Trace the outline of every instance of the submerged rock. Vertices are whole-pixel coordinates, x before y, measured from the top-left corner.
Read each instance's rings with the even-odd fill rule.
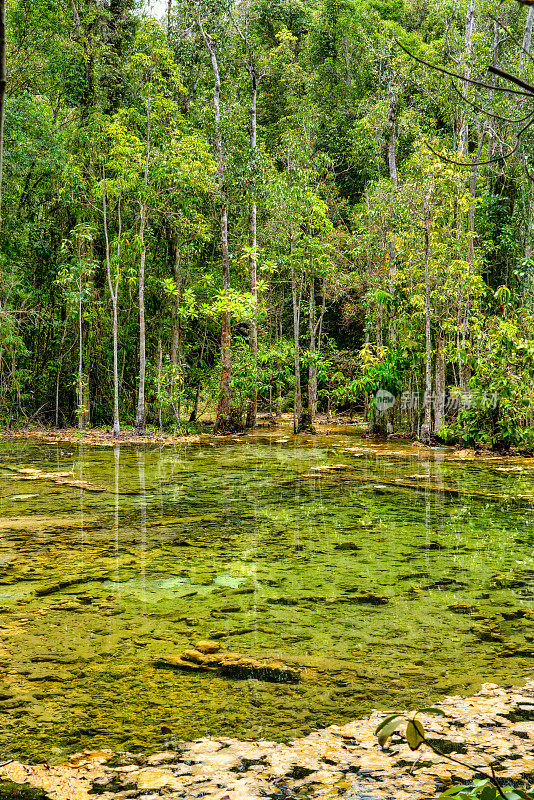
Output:
[[[201,653],[206,654],[210,654],[218,652],[221,648],[220,642],[208,640],[203,640],[198,642],[195,646],[195,650]]]
[[[310,472],[324,472],[339,471],[343,470],[350,469],[349,465],[339,463],[337,464],[332,464],[315,466],[310,468]]]
[[[241,679],[253,679],[270,682],[299,682],[301,675],[300,670],[275,661],[259,659],[237,653],[204,653],[196,649],[189,649],[178,655],[167,655],[159,656],[154,663],[156,667],[187,670],[191,671],[202,670],[215,671],[224,676]]]
[[[43,789],[33,786],[28,783],[18,783],[8,780],[0,780],[0,800],[14,800],[15,797],[18,800],[52,800],[49,796]]]

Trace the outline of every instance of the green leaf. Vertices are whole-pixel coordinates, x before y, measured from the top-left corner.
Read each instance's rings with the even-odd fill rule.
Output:
[[[406,740],[411,750],[417,750],[424,741],[424,729],[422,724],[417,720],[409,720],[406,731]]]
[[[403,717],[395,716],[387,725],[383,726],[381,730],[377,735],[378,741],[382,748],[387,740],[396,729],[403,720]]]
[[[401,719],[400,715],[395,713],[388,716],[383,720],[382,721],[374,731],[375,735],[379,735],[378,734],[391,720],[396,719]]]

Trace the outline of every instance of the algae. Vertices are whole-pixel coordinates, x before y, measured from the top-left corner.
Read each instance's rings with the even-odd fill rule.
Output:
[[[529,675],[533,658],[534,620],[529,611],[534,593],[532,509],[520,499],[533,493],[530,470],[502,471],[492,464],[447,460],[443,452],[402,446],[397,451],[368,445],[344,433],[280,441],[279,429],[246,439],[186,443],[164,450],[153,447],[97,450],[68,444],[0,443],[0,457],[6,466],[75,475],[73,480],[115,488],[112,492],[87,493],[81,486],[59,487],[50,481],[36,481],[34,497],[13,494],[13,469],[0,470],[0,605],[0,663],[3,668],[1,746],[3,754],[53,761],[87,745],[129,750],[162,748],[171,733],[176,740],[208,735],[284,740],[334,722],[344,722],[373,708],[424,705],[448,692],[469,692],[485,680],[509,683]],[[303,671],[299,684],[268,683],[246,672],[240,677],[192,669],[187,672],[158,669],[154,663],[160,653],[181,653],[197,640],[219,641],[224,651],[295,667]],[[332,466],[332,445],[344,450],[345,469],[313,470]]]

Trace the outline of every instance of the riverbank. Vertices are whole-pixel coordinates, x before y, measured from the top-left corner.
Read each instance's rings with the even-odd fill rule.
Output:
[[[49,800],[89,800],[97,794],[101,800],[152,800],[163,795],[168,799],[207,797],[211,800],[258,800],[264,798],[299,800],[340,797],[379,800],[408,800],[433,796],[449,784],[471,779],[472,770],[435,755],[424,746],[413,753],[399,736],[394,735],[385,751],[379,747],[373,732],[386,712],[375,712],[368,718],[354,721],[343,726],[332,726],[286,744],[263,741],[242,741],[226,737],[206,737],[191,743],[173,741],[169,730],[168,750],[149,755],[86,750],[70,757],[68,765],[26,765],[13,760],[0,766],[1,778],[43,789]],[[519,688],[502,688],[488,682],[472,697],[448,697],[436,704],[447,714],[447,718],[422,715],[427,737],[455,758],[475,767],[492,767],[503,782],[532,784],[534,777],[534,680]]]
[[[212,421],[196,431],[179,435],[175,435],[149,428],[144,436],[138,436],[134,429],[124,428],[118,437],[114,437],[112,430],[105,428],[78,429],[74,428],[44,428],[40,426],[0,430],[0,441],[20,440],[40,442],[53,445],[74,444],[89,447],[105,447],[150,445],[160,447],[222,441],[239,441],[265,435],[273,435],[286,438],[276,438],[276,443],[284,443],[294,437],[291,414],[285,414],[276,419],[269,415],[259,415],[257,427],[251,430],[230,434],[215,434]],[[315,422],[315,433],[303,432],[297,438],[312,442],[318,437],[341,433],[365,437],[365,442],[355,450],[356,456],[363,446],[366,453],[389,457],[403,457],[427,459],[433,457],[448,461],[476,461],[482,463],[511,462],[517,466],[534,464],[532,456],[522,453],[500,453],[482,449],[458,448],[451,446],[427,445],[402,435],[391,435],[386,438],[367,436],[368,423],[342,416],[329,418],[325,415],[318,415]],[[345,450],[350,455],[350,447]]]

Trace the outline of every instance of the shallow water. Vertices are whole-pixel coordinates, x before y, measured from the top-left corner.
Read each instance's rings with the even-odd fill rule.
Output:
[[[21,442],[0,443],[0,757],[56,761],[85,746],[155,750],[206,734],[282,740],[380,708],[414,707],[450,693],[470,692],[484,681],[511,683],[531,675],[534,633],[533,504],[523,497],[534,491],[534,466],[504,473],[499,465],[445,461],[445,451],[385,446],[378,454],[346,428],[315,437],[294,437],[279,427],[248,438],[169,447],[98,449]],[[155,667],[156,656],[177,654],[199,640],[220,635],[227,650],[301,664],[304,679],[296,685],[224,678],[211,673],[185,673]],[[43,480],[28,480],[15,469],[74,470],[74,477],[103,486],[105,491],[92,492]],[[347,470],[319,473],[312,467],[343,462]]]

